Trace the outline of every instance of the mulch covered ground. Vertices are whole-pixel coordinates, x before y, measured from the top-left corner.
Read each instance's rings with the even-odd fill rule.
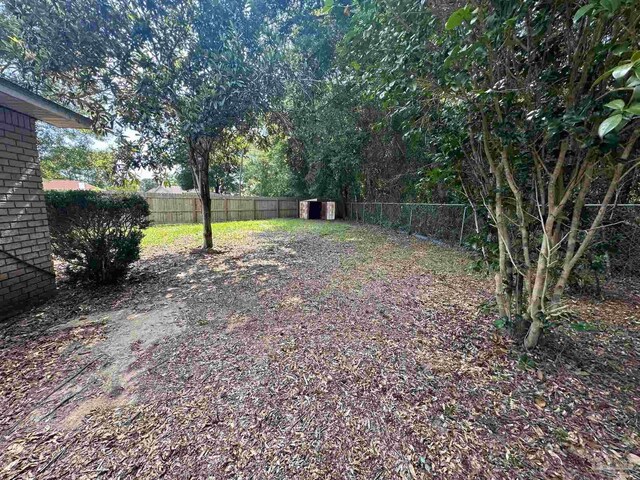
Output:
[[[63,284],[57,298],[3,326],[0,354],[0,478],[8,478],[446,478],[640,478],[640,296],[630,288],[618,287],[603,301],[573,298],[567,303],[574,315],[557,326],[553,337],[537,352],[526,354],[493,327],[490,280],[467,273],[464,253],[380,230],[340,224],[329,230],[305,229],[303,221],[294,229],[265,231],[227,240],[215,256],[194,252],[190,240],[148,250],[123,286],[90,290]]]

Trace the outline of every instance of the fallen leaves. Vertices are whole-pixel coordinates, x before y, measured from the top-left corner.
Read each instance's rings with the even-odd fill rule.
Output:
[[[185,255],[168,247],[140,262],[138,281],[103,297],[85,300],[84,312],[103,309],[105,304],[121,309],[181,306],[175,312],[186,327],[160,342],[125,343],[127,352],[136,356],[128,371],[137,381],[125,383],[116,399],[94,391],[89,398],[72,398],[44,424],[28,421],[3,436],[0,477],[76,478],[189,478],[509,478],[632,478],[640,469],[638,419],[639,341],[637,329],[616,321],[614,330],[605,322],[595,332],[559,331],[558,343],[529,354],[523,363],[521,352],[493,330],[491,316],[479,308],[492,294],[486,278],[465,274],[461,252],[356,226],[346,238],[311,232],[269,232],[239,237],[224,243],[228,250],[218,255]],[[105,324],[27,339],[25,343],[2,347],[2,427],[21,417],[90,360],[85,353],[85,345],[100,345],[103,330],[115,321],[111,317]],[[76,294],[62,292],[47,315],[28,319],[46,323],[54,311],[64,315]],[[592,323],[603,311],[575,300],[583,322]],[[614,308],[632,312],[634,307],[617,298]],[[154,316],[134,314],[129,323]]]

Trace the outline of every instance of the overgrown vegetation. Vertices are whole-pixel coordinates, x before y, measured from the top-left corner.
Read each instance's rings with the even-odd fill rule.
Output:
[[[65,261],[69,275],[73,278],[103,284],[114,283],[124,275],[131,264],[139,258],[143,230],[149,226],[149,208],[145,199],[136,194],[118,194],[89,191],[50,191],[45,193],[53,253]]]
[[[347,4],[266,0],[250,4],[239,0],[184,2],[82,1],[66,9],[52,8],[50,0],[8,2],[4,14],[4,71],[20,81],[93,113],[97,126],[107,130],[120,123],[136,130],[140,135],[128,151],[131,165],[157,167],[183,166],[182,173],[191,173],[202,200],[205,248],[212,247],[209,192],[241,183],[243,169],[233,157],[249,141],[268,152],[250,166],[257,178],[276,177],[271,190],[262,179],[255,190],[333,197],[343,206],[350,200],[470,202],[478,229],[472,241],[495,274],[495,295],[501,321],[522,337],[527,348],[535,347],[545,327],[561,309],[564,291],[572,275],[585,261],[595,268],[598,255],[588,256],[595,234],[606,225],[610,204],[637,201],[640,101],[640,14],[635,0],[593,0],[582,2],[482,0],[469,2],[361,1]],[[584,215],[588,202],[602,205],[594,216]]]
[[[640,103],[640,55],[638,39],[639,14],[635,1],[591,2],[586,5],[542,1],[518,2],[472,2],[458,10],[449,4],[426,5],[414,1],[358,3],[346,8],[327,1],[321,13],[326,25],[344,32],[335,45],[335,68],[330,70],[321,86],[309,89],[319,106],[308,102],[292,112],[304,119],[292,128],[292,146],[298,141],[313,187],[345,199],[358,196],[372,199],[423,198],[436,201],[467,200],[491,228],[489,235],[476,235],[488,266],[495,266],[496,297],[500,318],[518,335],[522,334],[526,348],[535,347],[544,328],[562,308],[561,301],[571,273],[584,258],[612,202],[629,202],[637,188]],[[600,203],[597,214],[585,219],[585,203]],[[323,113],[332,108],[346,112],[323,121]],[[344,132],[344,120],[352,116],[350,132]],[[356,149],[348,159],[344,155],[351,147]]]

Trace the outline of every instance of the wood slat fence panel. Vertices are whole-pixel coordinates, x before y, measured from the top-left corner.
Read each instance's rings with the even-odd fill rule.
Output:
[[[212,222],[234,221],[279,218],[298,218],[299,199],[288,197],[275,198],[269,197],[240,197],[228,195],[216,195],[212,200]],[[151,219],[154,224],[164,224],[197,223],[202,221],[199,198],[196,193],[175,194],[153,193],[145,193],[144,197],[148,200],[151,212]]]

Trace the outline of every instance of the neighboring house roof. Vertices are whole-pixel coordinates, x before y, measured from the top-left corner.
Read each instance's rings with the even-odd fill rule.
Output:
[[[160,185],[158,186],[146,191],[148,192],[145,193],[161,193],[178,194],[185,193],[185,191],[179,186],[173,186],[167,187]]]
[[[48,123],[57,127],[81,129],[87,129],[91,127],[92,123],[90,119],[74,112],[43,97],[33,93],[5,79],[0,78],[0,105],[31,117]]]
[[[59,179],[55,180],[43,180],[43,189],[46,190],[98,190],[98,188],[88,183],[74,180],[68,180]]]

